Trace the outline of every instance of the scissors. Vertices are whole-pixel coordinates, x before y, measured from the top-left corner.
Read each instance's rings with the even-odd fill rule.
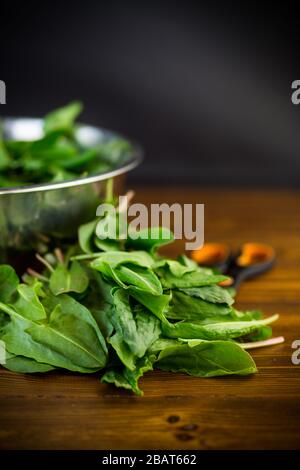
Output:
[[[221,243],[210,243],[204,244],[202,248],[193,251],[191,257],[195,261],[200,265],[218,269],[222,273],[228,275],[231,279],[222,285],[229,285],[237,289],[244,280],[255,277],[271,269],[275,262],[276,257],[274,248],[269,245],[251,242],[249,242],[242,245],[238,252],[234,253],[227,244]]]

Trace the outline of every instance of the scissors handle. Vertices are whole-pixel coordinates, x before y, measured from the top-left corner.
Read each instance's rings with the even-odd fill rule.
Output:
[[[233,280],[233,287],[237,288],[245,280],[259,275],[269,270],[274,265],[275,259],[275,252],[272,246],[254,242],[243,244],[238,254],[233,254],[228,245],[221,243],[206,243],[201,249],[193,251],[192,257],[198,264],[218,269],[219,272],[231,276]]]
[[[234,279],[233,286],[236,290],[242,282],[246,280],[257,276],[264,273],[272,268],[275,262],[275,258],[270,259],[264,262],[251,265],[243,267],[236,264],[236,259],[231,265],[226,273]]]

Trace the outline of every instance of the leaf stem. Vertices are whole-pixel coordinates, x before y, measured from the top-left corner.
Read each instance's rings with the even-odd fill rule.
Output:
[[[56,257],[59,262],[59,263],[64,264],[64,256],[61,249],[59,248],[55,248],[54,253]]]
[[[100,252],[96,253],[84,254],[73,256],[69,259],[72,261],[77,260],[80,260],[91,259],[99,257],[103,252]]]
[[[122,199],[120,203],[117,208],[117,209],[119,213],[126,212],[131,202],[135,195],[135,193],[133,190],[129,190]]]
[[[113,180],[111,177],[107,182],[106,187],[105,202],[108,203],[112,203],[113,199]]]
[[[55,271],[54,270],[53,268],[40,254],[36,253],[36,258],[51,272]]]
[[[277,337],[266,340],[253,342],[243,343],[239,343],[240,346],[244,349],[253,349],[261,347],[277,345],[278,344],[282,344],[285,340],[283,336],[279,336],[281,337]]]
[[[29,268],[28,267],[27,272],[29,275],[38,279],[45,282],[49,282],[49,279],[41,274],[37,272],[31,268]]]

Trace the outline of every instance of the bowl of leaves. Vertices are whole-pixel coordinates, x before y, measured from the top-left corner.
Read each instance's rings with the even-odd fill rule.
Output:
[[[50,237],[61,238],[72,238],[80,225],[93,217],[98,204],[112,193],[112,186],[118,186],[126,173],[138,165],[142,156],[141,149],[135,144],[113,132],[88,125],[78,124],[76,121],[82,109],[80,102],[73,102],[68,105],[53,111],[42,119],[32,118],[3,118],[0,124],[0,258],[5,259],[9,250],[30,250]]]

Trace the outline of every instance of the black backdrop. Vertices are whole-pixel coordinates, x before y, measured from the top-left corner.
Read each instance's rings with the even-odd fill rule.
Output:
[[[298,186],[300,171],[300,106],[291,104],[291,81],[300,78],[299,15],[294,4],[281,1],[278,7],[274,2],[174,2],[88,1],[74,2],[48,0],[37,2],[29,0],[21,3],[11,2],[1,6],[0,21],[1,54],[0,77],[7,84],[7,105],[0,105],[0,113],[8,115],[40,115],[73,99],[81,99],[86,106],[82,120],[117,130],[138,140],[146,150],[146,162],[131,175],[132,182],[151,183],[156,182],[225,185],[261,185]]]

